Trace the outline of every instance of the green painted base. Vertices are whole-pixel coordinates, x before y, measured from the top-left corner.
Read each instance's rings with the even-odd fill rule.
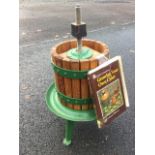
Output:
[[[70,109],[62,105],[59,100],[58,97],[55,86],[55,84],[52,84],[49,88],[46,94],[46,103],[50,111],[54,113],[56,115],[66,120],[65,133],[65,137],[63,141],[63,144],[67,146],[71,144],[71,141],[73,133],[74,123],[77,121],[92,121],[96,119],[96,116],[94,110],[81,111],[75,110]]]
[[[70,109],[61,104],[58,98],[58,96],[55,88],[55,84],[52,84],[49,88],[46,94],[46,103],[50,111],[54,113],[56,115],[66,120],[75,121],[91,121],[96,120],[96,117],[95,112],[92,108],[92,110],[82,110],[84,111],[74,110]]]
[[[93,54],[92,49],[86,47],[82,47],[82,50],[79,52],[77,52],[77,48],[70,49],[67,53],[67,56],[72,59],[87,59],[93,56]]]

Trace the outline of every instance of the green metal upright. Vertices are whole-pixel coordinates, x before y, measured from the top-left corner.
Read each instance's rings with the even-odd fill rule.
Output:
[[[63,141],[63,144],[67,146],[71,144],[72,135],[73,135],[74,122],[72,121],[66,120],[65,133],[65,137]]]

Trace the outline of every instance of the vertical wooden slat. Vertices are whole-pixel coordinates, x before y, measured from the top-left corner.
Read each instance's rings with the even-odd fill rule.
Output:
[[[61,75],[57,74],[58,82],[59,87],[58,87],[60,92],[64,93],[65,92],[64,85],[64,79]],[[56,65],[60,67],[62,67],[63,63],[62,65],[62,59],[59,55],[58,58],[56,55],[55,59]]]
[[[78,79],[72,79],[72,97],[75,98],[80,98],[80,80]],[[80,70],[80,65],[79,60],[71,60],[71,70]],[[76,40],[71,40],[71,48],[76,48],[77,47],[77,43]],[[79,105],[75,105],[72,107],[76,110],[81,110],[81,106]]]
[[[80,80],[78,79],[72,79],[72,97],[75,98],[80,98]],[[71,60],[71,69],[74,70],[79,70],[80,68],[80,64],[78,60],[76,61],[77,60],[73,60],[75,61]],[[74,105],[74,109],[77,110],[81,110],[81,106],[79,105]]]
[[[100,42],[101,48],[101,53],[102,53],[108,58],[110,58],[109,51],[109,50],[108,46],[104,43]]]
[[[90,48],[94,49],[94,45],[93,41],[88,39],[84,39],[82,42],[84,47],[85,46],[86,46]]]
[[[71,97],[72,97],[72,80],[69,78],[64,78],[65,95]],[[64,58],[63,61],[63,68],[65,69],[69,69],[70,71],[71,67],[71,64],[70,59],[66,58]],[[69,103],[66,103],[66,106],[72,109],[73,109],[73,105]]]
[[[56,53],[54,50],[56,50],[54,47],[52,50],[52,56],[51,54],[52,57],[51,62],[55,64],[56,64],[55,58],[57,54]],[[56,86],[59,91],[60,89],[60,88],[58,80],[58,75],[55,71],[54,73],[55,79],[54,77],[56,85]]]
[[[89,96],[89,87],[87,77],[86,79],[82,79],[81,82],[81,98],[88,98]],[[90,65],[89,64],[89,60],[80,60],[80,70],[88,70]],[[82,105],[82,110],[87,110],[89,107],[89,105]]]
[[[94,58],[93,57],[90,61],[90,69],[93,69],[97,67],[98,65],[98,60]],[[89,107],[89,109],[92,109],[95,104],[90,104]]]
[[[94,50],[98,51],[99,53],[100,51],[100,44],[96,41],[94,45]]]
[[[77,41],[75,40],[71,40],[70,44],[71,42],[71,48],[76,48],[77,46]]]
[[[57,73],[55,73],[55,78],[57,89],[62,93],[66,92],[65,91],[64,86],[64,78],[60,75]],[[60,67],[64,66],[63,65],[63,63],[61,62],[63,62],[62,59],[63,61],[63,57],[61,57],[58,53],[57,55],[57,51],[54,50],[57,50],[53,48],[52,58],[54,63],[55,64]],[[61,102],[61,103],[66,106],[66,105],[62,99]],[[60,47],[59,50],[61,50]]]
[[[107,58],[110,58],[109,49],[107,46],[104,48],[104,52],[103,52]]]
[[[63,53],[69,50],[71,45],[70,42],[67,41],[65,42],[61,45],[63,50],[63,52],[61,53]]]

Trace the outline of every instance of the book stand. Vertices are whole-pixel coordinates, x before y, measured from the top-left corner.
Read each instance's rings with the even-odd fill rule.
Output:
[[[50,111],[56,115],[66,120],[65,132],[65,136],[63,142],[63,144],[67,146],[71,144],[72,135],[73,133],[74,123],[77,122],[92,121],[96,119],[96,117],[94,109],[85,111],[73,110],[66,107],[62,104],[60,102],[58,98],[57,92],[55,86],[54,82],[49,88],[46,94],[46,103]]]

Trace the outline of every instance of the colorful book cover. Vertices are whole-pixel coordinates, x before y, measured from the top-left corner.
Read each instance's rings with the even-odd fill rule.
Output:
[[[95,107],[97,118],[97,123],[99,128],[103,128],[106,124],[108,124],[126,110],[127,107],[129,107],[129,104],[127,92],[124,75],[121,57],[117,56],[105,62],[99,66],[94,69],[90,70],[88,73],[88,77],[90,89],[92,94],[95,105]]]

